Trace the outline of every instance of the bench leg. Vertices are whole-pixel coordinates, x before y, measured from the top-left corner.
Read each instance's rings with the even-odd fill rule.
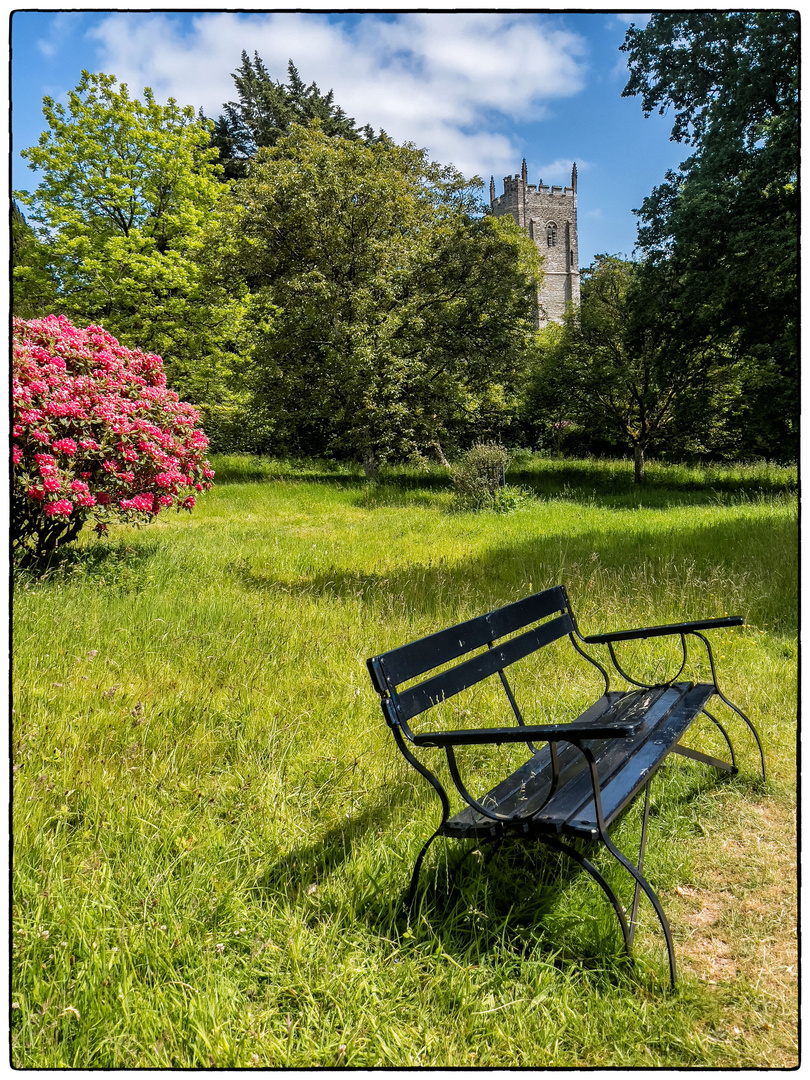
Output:
[[[612,842],[605,832],[601,838],[611,853],[631,875],[636,882],[632,917],[634,930],[639,890],[643,890],[652,904],[664,934],[667,948],[670,973],[671,985],[674,989],[676,982],[676,971],[674,947],[668,922],[658,897],[638,867],[633,864]]]
[[[613,907],[621,927],[626,955],[632,960],[631,952],[632,936],[624,910],[616,895],[598,869],[584,856],[574,848],[554,837],[541,835],[537,838],[547,846],[572,858],[593,878],[602,889]]]
[[[421,866],[428,849],[441,830],[441,825],[429,838],[423,846],[417,858],[412,875],[410,886],[406,902],[406,906],[410,913],[413,907]]]
[[[703,634],[694,631],[694,635],[702,640],[707,650],[715,691],[722,701],[742,719],[752,733],[758,748],[763,779],[767,778],[763,748],[757,731],[750,719],[732,702],[727,698],[719,688],[717,681],[714,659],[710,644]]]
[[[755,740],[759,752],[762,777],[766,779],[766,769],[765,764],[764,751],[757,731],[753,724],[745,714],[717,688],[717,694],[726,704],[730,708],[740,716],[751,732]]]
[[[637,867],[640,874],[643,872],[643,863],[646,844],[648,818],[649,814],[650,781],[645,786],[645,796],[642,820],[642,826]],[[637,912],[641,888],[640,883],[636,879],[634,890],[634,895],[630,918],[630,934],[631,944],[637,925]]]

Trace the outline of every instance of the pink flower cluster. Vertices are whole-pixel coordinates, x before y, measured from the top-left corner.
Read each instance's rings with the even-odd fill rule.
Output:
[[[199,413],[167,387],[161,357],[123,346],[101,327],[76,328],[66,317],[52,315],[35,321],[14,320],[12,398],[15,519],[18,528],[37,530],[45,525],[52,534],[54,519],[64,520],[66,530],[79,518],[149,520],[168,507],[191,509],[195,499],[189,492],[210,489],[213,473],[203,455],[209,442],[199,426]]]

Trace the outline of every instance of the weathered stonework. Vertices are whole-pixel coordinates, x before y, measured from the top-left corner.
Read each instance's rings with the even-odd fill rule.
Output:
[[[570,187],[553,186],[545,187],[541,179],[537,186],[527,183],[527,166],[524,158],[520,175],[504,178],[504,193],[496,199],[493,177],[490,183],[490,201],[492,213],[498,217],[510,213],[519,225],[526,230],[536,245],[543,259],[542,267],[544,279],[537,298],[537,324],[540,328],[550,322],[561,323],[567,306],[580,303],[580,281],[577,246],[577,171],[574,163]]]

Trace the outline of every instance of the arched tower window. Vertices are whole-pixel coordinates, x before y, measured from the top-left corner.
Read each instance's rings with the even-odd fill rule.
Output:
[[[546,232],[547,236],[547,247],[555,247],[557,240],[557,226],[553,222],[547,224]]]

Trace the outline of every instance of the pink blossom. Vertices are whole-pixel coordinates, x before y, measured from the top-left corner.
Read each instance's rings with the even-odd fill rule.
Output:
[[[130,499],[123,499],[118,501],[122,509],[129,510],[135,510],[150,513],[153,508],[154,497],[152,495],[141,493]]]
[[[72,513],[73,505],[68,499],[63,499],[55,502],[47,503],[44,508],[46,514],[50,516],[68,516]]]
[[[77,449],[77,445],[75,441],[69,438],[64,438],[59,440],[58,440],[52,444],[52,449],[60,453],[70,456],[75,455]]]
[[[76,328],[64,315],[26,321],[15,319],[12,376],[13,426],[12,460],[15,466],[14,482],[18,496],[30,500],[29,521],[49,519],[47,535],[59,537],[53,526],[56,518],[90,518],[94,509],[105,514],[142,514],[152,517],[162,509],[178,504],[175,493],[185,487],[201,492],[210,488],[214,473],[202,458],[209,441],[199,426],[199,412],[167,388],[161,357],[122,346],[101,327]],[[189,510],[196,504],[190,494],[178,503]],[[40,475],[34,483],[28,478],[33,464]],[[58,496],[70,491],[71,499]]]

